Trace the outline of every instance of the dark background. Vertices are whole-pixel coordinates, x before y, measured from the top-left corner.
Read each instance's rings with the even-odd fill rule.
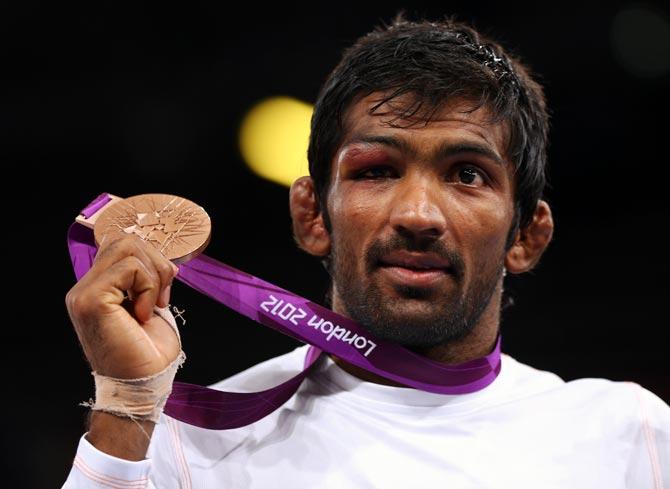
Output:
[[[669,70],[643,68],[668,55],[668,37],[634,20],[615,24],[626,2],[609,2],[607,6],[542,2],[533,7],[497,2],[453,2],[373,5],[360,2],[317,2],[300,7],[284,4],[267,7],[182,2],[177,6],[98,2],[93,5],[17,2],[0,14],[2,84],[0,116],[6,209],[19,207],[5,238],[6,284],[11,293],[4,309],[5,336],[4,377],[8,384],[2,454],[11,487],[60,487],[69,472],[87,409],[77,405],[93,395],[93,380],[65,311],[64,295],[75,282],[64,238],[68,226],[83,206],[104,190],[122,196],[153,192],[178,194],[205,206],[213,221],[213,236],[207,255],[321,303],[327,277],[319,262],[295,248],[290,232],[287,188],[259,179],[241,162],[236,133],[245,111],[265,96],[289,95],[313,104],[320,86],[345,47],[402,8],[434,19],[446,13],[460,16],[518,53],[542,76],[552,114],[549,200],[557,227],[553,241],[536,271],[506,280],[517,304],[503,314],[504,350],[527,364],[556,372],[565,379],[600,377],[637,382],[670,402],[666,346],[667,262],[668,126]],[[207,385],[299,345],[296,341],[252,322],[176,282],[171,302],[187,310],[182,335],[188,359],[178,379]],[[641,4],[667,20],[669,10],[660,3]],[[626,55],[643,64],[637,71],[628,65]],[[629,50],[618,56],[616,46]]]

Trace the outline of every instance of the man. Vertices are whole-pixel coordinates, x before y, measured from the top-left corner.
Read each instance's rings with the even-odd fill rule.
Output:
[[[393,342],[446,365],[487,356],[498,339],[504,274],[531,271],[552,239],[553,223],[549,205],[543,199],[548,121],[542,89],[531,77],[529,69],[469,26],[447,19],[441,22],[408,22],[400,14],[390,26],[376,29],[350,47],[324,85],[315,106],[308,153],[311,176],[298,178],[289,191],[294,237],[300,248],[321,259],[331,275],[330,304],[333,310],[360,323],[377,337]],[[670,408],[652,393],[634,384],[588,378],[566,383],[552,373],[535,370],[503,354],[501,372],[490,385],[472,394],[444,395],[409,388],[330,355],[323,358],[295,395],[277,411],[247,427],[220,431],[197,428],[161,414],[158,423],[133,421],[110,413],[94,411],[64,487],[412,487],[507,488],[513,487],[656,488],[670,485]],[[162,372],[177,359],[181,346],[161,313],[169,301],[169,285],[175,274],[167,260],[140,240],[129,238],[102,246],[90,272],[67,294],[66,303],[83,348],[94,370],[111,377],[130,380]],[[218,389],[251,392],[269,388],[301,372],[307,344],[215,384]],[[135,315],[142,325],[122,313],[123,290],[136,291]]]

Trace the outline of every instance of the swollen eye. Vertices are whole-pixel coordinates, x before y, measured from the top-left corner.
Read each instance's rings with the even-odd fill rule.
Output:
[[[370,173],[374,175],[380,176],[384,174],[388,173],[389,169],[385,167],[373,167],[363,171],[363,174],[367,174]]]

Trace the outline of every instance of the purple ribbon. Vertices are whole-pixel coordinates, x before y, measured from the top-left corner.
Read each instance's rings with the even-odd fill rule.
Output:
[[[189,383],[174,382],[172,391],[164,410],[165,414],[189,424],[208,429],[230,429],[248,425],[273,412],[293,396],[322,353],[331,353],[356,366],[413,388],[438,394],[463,394],[478,391],[492,383],[500,372],[501,335],[499,334],[493,351],[486,356],[456,365],[445,365],[421,356],[396,344],[377,339],[356,322],[286,290],[204,255],[204,253],[181,265],[176,279],[236,311],[264,325],[277,330],[312,346],[308,350],[301,373],[276,387],[260,392],[250,393],[225,392]],[[91,267],[97,251],[92,230],[74,221],[69,227],[67,239],[71,260],[78,281]],[[80,212],[87,218],[112,199],[104,192]]]

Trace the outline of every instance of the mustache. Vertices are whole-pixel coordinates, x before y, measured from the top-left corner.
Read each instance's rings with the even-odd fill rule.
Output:
[[[430,240],[418,241],[395,233],[386,243],[379,240],[375,241],[366,252],[366,262],[369,273],[379,266],[380,260],[385,256],[395,251],[402,251],[422,253],[433,253],[441,258],[448,260],[451,266],[451,271],[458,280],[463,276],[464,268],[464,261],[460,254],[455,250],[449,248],[442,242],[435,240]]]

